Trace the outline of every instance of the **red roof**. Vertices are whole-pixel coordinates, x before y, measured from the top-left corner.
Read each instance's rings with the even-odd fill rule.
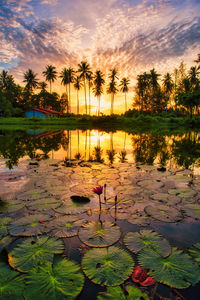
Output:
[[[56,114],[63,115],[63,113],[48,109],[40,108],[33,108],[33,110],[45,113],[46,114]]]

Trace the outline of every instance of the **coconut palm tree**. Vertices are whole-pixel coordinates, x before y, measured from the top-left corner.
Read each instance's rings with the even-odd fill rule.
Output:
[[[116,80],[120,79],[117,77],[117,73],[118,73],[116,69],[115,68],[111,70],[110,73],[109,77],[110,81],[109,85],[107,89],[107,93],[110,94],[111,94],[111,115],[113,114],[114,102],[114,96],[117,92],[118,91],[117,86]]]
[[[46,69],[47,70],[43,71],[43,75],[45,76],[46,81],[49,81],[50,85],[50,94],[51,92],[51,88],[52,82],[54,82],[57,76],[57,72],[55,67],[51,65],[47,65],[46,68]]]
[[[91,115],[91,97],[90,92],[91,88],[93,85],[93,74],[91,71],[87,73],[86,76],[88,82],[89,92],[89,115]]]
[[[39,83],[39,87],[40,87],[42,92],[46,92],[47,85],[46,82],[42,81],[43,82]]]
[[[71,83],[75,82],[74,81],[74,76],[75,72],[73,68],[69,67],[67,70],[68,87],[69,89],[69,112],[71,112],[71,93],[70,89]]]
[[[121,79],[120,85],[121,89],[120,88],[121,92],[123,92],[125,95],[125,113],[127,110],[127,103],[126,94],[128,91],[129,90],[128,85],[130,84],[130,80],[128,78],[124,77]]]
[[[74,88],[76,89],[77,93],[77,116],[79,113],[79,92],[82,86],[82,84],[79,76],[76,76],[74,80]]]
[[[60,74],[60,78],[63,80],[61,80],[61,84],[62,84],[66,87],[67,103],[67,113],[69,113],[69,101],[68,88],[67,90],[68,84],[68,80],[69,82],[68,77],[68,72],[66,68],[63,68],[63,69]]]
[[[22,81],[26,83],[26,87],[28,90],[28,91],[32,92],[33,88],[36,88],[38,85],[38,79],[36,78],[37,74],[36,74],[30,69],[28,69],[28,71],[24,73],[24,81]]]
[[[7,86],[8,72],[4,70],[3,70],[0,76],[0,78],[1,84],[3,88],[6,88]]]
[[[85,98],[85,109],[87,115],[87,105],[86,90],[86,81],[88,73],[92,72],[90,71],[90,67],[87,61],[83,61],[79,64],[78,65],[78,72],[80,72],[80,78],[82,78],[84,82],[84,86]]]
[[[104,78],[104,74],[99,70],[98,69],[95,73],[94,78],[94,86],[93,91],[98,100],[98,117],[100,114],[100,99],[101,95],[103,92],[103,86],[105,82]]]
[[[194,66],[190,68],[189,75],[190,81],[193,88],[196,89],[199,87],[199,77],[198,79],[200,72],[198,68],[199,67]]]

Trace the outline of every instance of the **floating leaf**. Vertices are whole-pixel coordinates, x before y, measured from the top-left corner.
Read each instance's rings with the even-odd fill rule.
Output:
[[[129,215],[132,213],[134,213],[134,207],[135,201],[131,200],[133,201],[127,201],[123,203],[119,203],[118,202],[117,207],[115,211],[115,206],[113,206],[110,210],[110,214],[114,219],[115,217],[115,212],[116,214],[117,219],[126,219],[131,216]]]
[[[164,183],[160,181],[162,180],[156,180],[146,179],[144,180],[138,181],[137,184],[142,187],[146,189],[155,190],[156,190],[164,186]]]
[[[151,218],[147,217],[144,213],[136,212],[138,213],[131,214],[127,220],[130,223],[136,225],[142,226],[146,226],[150,224],[151,222]]]
[[[188,250],[190,255],[191,255],[194,260],[200,265],[200,243],[197,243],[192,246],[194,246],[193,250],[192,248]]]
[[[175,205],[180,203],[181,202],[181,198],[175,195],[170,195],[166,193],[157,193],[152,195],[151,194],[151,199],[156,200],[159,202],[170,205]]]
[[[76,216],[61,216],[63,217],[59,217],[53,220],[48,223],[46,228],[50,235],[62,238],[66,237],[70,237],[74,236],[78,234],[78,230],[80,227],[85,221],[86,220],[81,219]]]
[[[53,262],[53,258],[54,254],[59,254],[63,252],[64,250],[64,245],[62,240],[54,238],[50,238],[47,236],[42,236],[38,238],[29,238],[24,241],[16,246],[9,254],[8,257],[9,263],[13,268],[18,270],[22,272],[27,272],[35,266],[39,264],[42,264],[48,261],[49,262]]]
[[[32,201],[29,203],[27,205],[30,210],[42,211],[50,209],[52,209],[56,208],[61,205],[62,201],[61,203],[58,199],[52,198],[43,198],[45,199],[41,199],[33,201]]]
[[[38,214],[40,215],[31,215],[23,217],[15,221],[9,225],[8,229],[11,235],[16,236],[32,236],[40,234],[42,234],[44,230],[44,226],[43,223],[51,218],[47,215]]]
[[[123,250],[119,248],[113,246],[109,248],[97,248],[89,250],[84,256],[82,260],[82,266],[83,270],[88,278],[92,281],[97,284],[109,286],[114,286],[119,285],[129,278],[131,274],[133,269],[134,263],[133,259],[130,254]]]
[[[89,208],[88,205],[84,204],[82,204],[74,203],[73,201],[69,200],[67,201],[65,201],[63,205],[58,208],[54,209],[57,212],[61,214],[69,215],[78,214],[86,212]]]
[[[142,286],[149,286],[155,284],[156,282],[153,278],[147,275],[147,271],[142,269],[139,265],[137,266],[136,266],[132,275],[132,280],[137,283],[138,283]]]
[[[190,217],[194,218],[192,219],[200,220],[200,204],[189,204],[185,206],[182,209],[183,213]]]
[[[126,287],[127,295],[124,294],[122,289],[118,286],[114,287],[108,287],[108,289],[106,293],[101,293],[97,296],[97,300],[149,300],[149,298],[146,293],[144,293],[138,288],[130,285]]]
[[[151,230],[142,230],[138,233],[139,232],[129,232],[125,235],[124,240],[124,242],[128,249],[133,252],[136,253],[140,252],[143,249],[147,247],[154,249],[154,251],[156,251],[165,257],[169,255],[171,252],[171,248],[169,242],[157,233]]]
[[[0,220],[0,237],[1,237],[7,234],[8,233],[7,229],[7,225],[11,222],[12,219],[9,217],[1,217]]]
[[[89,246],[96,247],[106,247],[112,245],[117,242],[120,238],[121,234],[120,228],[112,223],[108,221],[101,222],[98,220],[99,221],[94,221],[90,222],[87,224],[82,226],[79,231],[78,234],[79,237],[82,242]]]
[[[84,277],[81,271],[79,266],[74,262],[65,258],[63,259],[58,259],[54,261],[53,265],[50,263],[46,263],[45,265],[34,267],[28,274],[28,285],[26,290],[25,295],[28,300],[36,300],[34,299],[42,300],[46,299],[51,300],[66,300],[66,299],[70,300],[75,299],[77,295],[81,292],[84,284]]]
[[[146,248],[140,252],[138,258],[140,265],[144,268],[149,270],[148,274],[154,278],[157,281],[165,284],[179,289],[186,288],[197,283],[200,279],[200,270],[197,264],[193,262],[190,256],[175,248],[172,249],[171,255],[166,258],[164,258],[151,248]]]
[[[0,238],[0,254],[1,252],[1,251],[11,243],[13,239],[12,237],[8,235],[9,236],[5,236],[2,238]]]
[[[181,198],[185,198],[185,199],[189,198],[193,198],[197,193],[196,191],[190,188],[180,188],[178,189],[172,189],[168,190],[168,193],[173,195],[177,195],[181,197]]]
[[[25,277],[16,271],[12,270],[8,265],[4,263],[0,263],[0,275],[1,273],[0,280],[0,300],[4,300],[23,299],[23,292],[25,287],[24,280]]]
[[[144,209],[147,214],[157,220],[165,222],[175,222],[180,221],[183,217],[179,210],[173,207],[170,207],[166,205],[158,205],[154,206],[148,205],[150,206],[146,206],[145,209]]]

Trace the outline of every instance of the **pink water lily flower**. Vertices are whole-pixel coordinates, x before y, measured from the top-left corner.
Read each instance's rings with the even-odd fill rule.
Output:
[[[92,191],[98,195],[101,195],[103,192],[103,186],[99,186],[95,188],[92,190]]]

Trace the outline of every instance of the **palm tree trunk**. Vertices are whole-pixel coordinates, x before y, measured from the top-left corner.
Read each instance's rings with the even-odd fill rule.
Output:
[[[77,116],[79,113],[79,93],[77,89]]]
[[[70,82],[69,84],[69,111],[71,114],[71,98],[70,95],[71,97],[70,92]]]
[[[90,81],[89,83],[89,115],[91,115],[91,103],[90,90]]]
[[[127,105],[126,92],[125,93],[125,113],[127,110]]]
[[[98,95],[98,116],[100,116],[100,95]]]
[[[86,92],[86,81],[84,76],[84,84],[85,98],[85,106],[86,116],[87,114],[87,105]]]
[[[68,93],[67,86],[66,84],[66,88],[67,102],[67,115],[69,112],[69,104]]]
[[[51,79],[50,81],[50,95],[51,93]]]

